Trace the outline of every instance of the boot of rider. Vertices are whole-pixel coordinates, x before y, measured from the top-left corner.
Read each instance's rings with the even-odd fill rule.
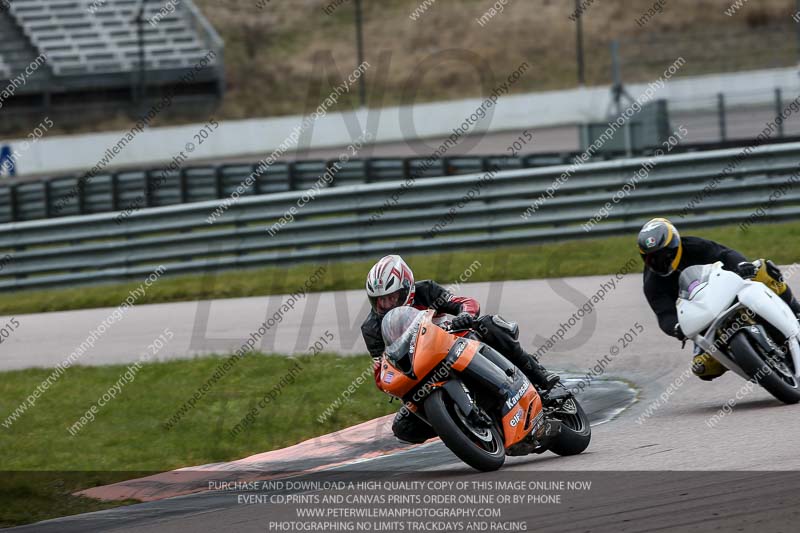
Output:
[[[550,391],[560,380],[559,376],[544,369],[534,356],[524,351],[518,340],[518,328],[495,315],[485,315],[478,320],[477,330],[483,340],[494,349],[503,354],[518,368],[522,371],[531,382],[543,393]]]
[[[557,374],[547,371],[532,354],[528,353],[520,349],[521,354],[516,354],[515,363],[535,386],[540,392],[545,393],[549,392],[554,386],[560,382],[560,378]]]

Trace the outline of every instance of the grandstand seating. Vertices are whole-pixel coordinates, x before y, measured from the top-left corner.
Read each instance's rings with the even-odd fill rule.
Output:
[[[9,80],[20,74],[38,55],[35,47],[28,42],[20,30],[9,15],[0,10],[0,80]]]
[[[136,19],[142,0],[13,0],[7,12],[0,10],[0,81],[9,79],[23,71],[30,61],[41,53],[47,57],[46,70],[50,79],[45,90],[55,93],[89,91],[129,87],[138,82],[140,56],[139,29]],[[143,33],[145,56],[144,71],[148,85],[165,86],[178,81],[182,75],[200,64],[204,67],[194,82],[208,84],[218,97],[222,87],[222,41],[190,0],[148,0],[144,2]]]
[[[47,55],[56,74],[85,74],[89,73],[127,71],[138,69],[139,51],[136,18],[140,0],[107,0],[102,3],[96,0],[15,0],[10,9],[11,13],[22,26],[26,35],[35,46]],[[148,22],[164,7],[164,2],[145,2],[144,22],[144,36],[147,54],[146,65],[148,69],[190,67],[206,55],[208,49],[190,24],[190,20],[180,12],[180,2],[176,11],[161,18],[153,25]],[[97,5],[96,11],[91,13],[92,5]]]

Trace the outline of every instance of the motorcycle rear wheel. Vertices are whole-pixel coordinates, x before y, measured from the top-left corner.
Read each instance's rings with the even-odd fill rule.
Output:
[[[480,428],[472,427],[456,405],[443,389],[437,389],[425,400],[424,407],[428,420],[443,442],[454,454],[471,467],[481,471],[496,471],[504,464],[506,452],[503,439],[500,433],[494,426],[487,428]]]
[[[744,372],[756,380],[756,382],[781,402],[788,404],[794,404],[800,402],[800,385],[793,376],[788,376],[779,369],[775,368],[764,360],[766,354],[762,355],[761,351],[752,343],[746,333],[740,332],[733,336],[730,342],[730,346],[735,360]]]

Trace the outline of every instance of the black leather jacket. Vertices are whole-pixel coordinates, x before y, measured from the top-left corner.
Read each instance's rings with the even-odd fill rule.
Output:
[[[676,307],[676,302],[678,295],[678,282],[681,271],[689,266],[707,264],[722,261],[724,270],[737,272],[737,264],[748,260],[738,252],[713,241],[691,236],[684,236],[682,240],[683,251],[679,265],[675,272],[665,277],[661,277],[645,268],[643,277],[644,283],[644,293],[650,306],[657,316],[660,329],[669,335],[674,336],[674,328],[678,321]]]

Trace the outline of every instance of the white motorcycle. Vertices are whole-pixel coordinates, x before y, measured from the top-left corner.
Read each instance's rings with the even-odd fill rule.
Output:
[[[800,400],[800,324],[788,305],[764,284],[744,279],[735,273],[723,269],[721,261],[712,264],[691,266],[682,272],[679,279],[679,294],[677,305],[679,324],[685,336],[726,367],[747,380],[756,382],[780,401],[792,405]]]

